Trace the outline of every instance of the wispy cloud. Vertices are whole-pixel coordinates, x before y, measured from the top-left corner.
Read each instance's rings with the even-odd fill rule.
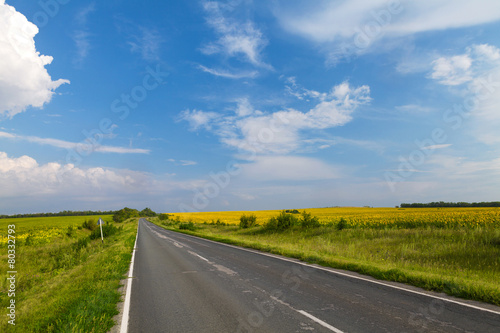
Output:
[[[261,53],[264,48],[267,44],[267,41],[260,30],[256,28],[253,22],[247,19],[243,22],[231,16],[234,10],[234,6],[224,4],[217,1],[203,1],[203,6],[208,15],[206,19],[208,24],[212,27],[219,38],[215,41],[206,45],[202,48],[202,52],[206,54],[223,54],[230,57],[239,57],[244,61],[260,68],[271,69],[273,67],[263,61]]]
[[[94,1],[87,6],[82,8],[76,15],[74,21],[77,27],[73,32],[72,37],[75,44],[76,50],[76,55],[73,60],[73,64],[78,67],[82,66],[83,62],[87,57],[91,48],[90,38],[91,34],[88,28],[88,16],[96,10]]]
[[[397,106],[394,108],[398,111],[410,113],[427,113],[436,111],[436,108],[414,104],[408,104],[406,105]]]
[[[209,68],[208,68],[202,65],[198,65],[198,69],[202,70],[204,72],[217,76],[232,79],[253,78],[257,77],[259,72],[255,71],[230,72],[224,70],[220,70]]]
[[[476,1],[462,0],[444,0],[437,2],[433,0],[412,1],[408,0],[393,1],[379,0],[343,0],[337,1],[319,0],[295,5],[287,1],[278,1],[279,7],[275,10],[275,14],[284,29],[290,33],[301,36],[315,43],[325,50],[329,57],[336,58],[369,52],[378,48],[381,40],[398,38],[424,32],[468,27],[492,22],[500,20],[500,2],[493,0],[480,0]]]
[[[76,55],[73,61],[74,65],[78,67],[81,66],[88,55],[91,47],[89,38],[91,34],[87,31],[83,30],[75,30],[72,37],[75,44],[76,50]]]
[[[139,53],[144,60],[149,61],[158,61],[160,58],[160,47],[163,40],[160,34],[157,30],[140,26],[138,26],[136,30],[139,33],[132,34],[129,41],[127,42],[130,47],[131,52],[135,53]]]
[[[194,161],[186,160],[178,160],[178,161],[174,159],[168,159],[169,162],[174,163],[177,165],[184,166],[188,166],[197,165],[198,163]]]
[[[439,145],[435,145],[427,146],[420,149],[424,150],[434,150],[447,148],[453,145],[451,144],[437,144]]]
[[[91,146],[92,151],[96,152],[105,153],[132,154],[149,154],[150,150],[147,149],[131,148],[113,146],[101,145],[91,145],[86,142],[77,143],[73,142],[50,138],[42,138],[34,136],[26,136],[14,134],[6,132],[0,131],[0,138],[4,138],[8,139],[25,141],[42,145],[46,145],[66,149],[79,149],[83,147]]]

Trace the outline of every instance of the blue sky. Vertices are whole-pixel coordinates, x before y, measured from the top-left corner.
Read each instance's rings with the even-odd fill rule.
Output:
[[[0,212],[6,214],[41,211],[118,209],[127,206],[141,209],[147,206],[159,212],[275,209],[335,206],[394,206],[404,202],[457,201],[495,201],[500,199],[500,4],[497,0],[348,1],[250,0],[216,1],[87,1],[53,0],[30,1],[0,0]]]

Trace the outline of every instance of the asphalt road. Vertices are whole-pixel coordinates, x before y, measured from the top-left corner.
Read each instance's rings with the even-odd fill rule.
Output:
[[[469,306],[446,300],[443,295],[430,296],[416,288],[401,287],[348,272],[323,269],[291,260],[209,241],[165,230],[141,218],[139,226],[132,284],[128,332],[297,332],[500,332],[500,308],[485,304],[486,310],[479,309],[480,303],[468,302]]]

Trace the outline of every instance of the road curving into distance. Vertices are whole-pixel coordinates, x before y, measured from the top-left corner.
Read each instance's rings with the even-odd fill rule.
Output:
[[[475,302],[464,301],[426,292],[416,288],[380,281],[349,272],[318,267],[290,259],[218,243],[166,230],[141,219],[139,225],[134,263],[128,326],[128,332],[221,332],[393,332],[500,332],[500,308]]]

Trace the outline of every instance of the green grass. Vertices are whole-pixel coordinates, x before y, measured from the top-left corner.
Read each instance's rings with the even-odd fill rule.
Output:
[[[6,311],[1,317],[0,332],[107,332],[114,324],[112,319],[117,313],[116,303],[121,299],[118,290],[120,282],[128,268],[137,228],[137,220],[114,225],[120,230],[105,238],[102,244],[100,237],[91,241],[91,231],[84,228],[77,229],[86,219],[99,217],[55,217],[0,220],[1,233],[6,234],[8,224],[16,224],[16,237],[20,235],[20,241],[16,243],[16,267],[17,272],[16,291],[16,328],[7,323]],[[5,311],[10,299],[7,293],[8,286],[6,278],[7,266],[7,245],[3,243],[0,258],[0,305]],[[108,222],[112,216],[103,216]]]
[[[338,231],[337,225],[323,226],[309,229],[295,228],[280,232],[266,230],[262,227],[243,229],[233,226],[197,224],[195,230],[183,232],[219,241],[300,259],[309,262],[331,267],[354,271],[380,279],[405,283],[435,291],[443,292],[459,297],[487,302],[500,306],[500,228],[441,228],[432,226],[406,229],[390,228],[346,228]],[[178,231],[178,224],[151,220],[159,225],[169,229]]]

